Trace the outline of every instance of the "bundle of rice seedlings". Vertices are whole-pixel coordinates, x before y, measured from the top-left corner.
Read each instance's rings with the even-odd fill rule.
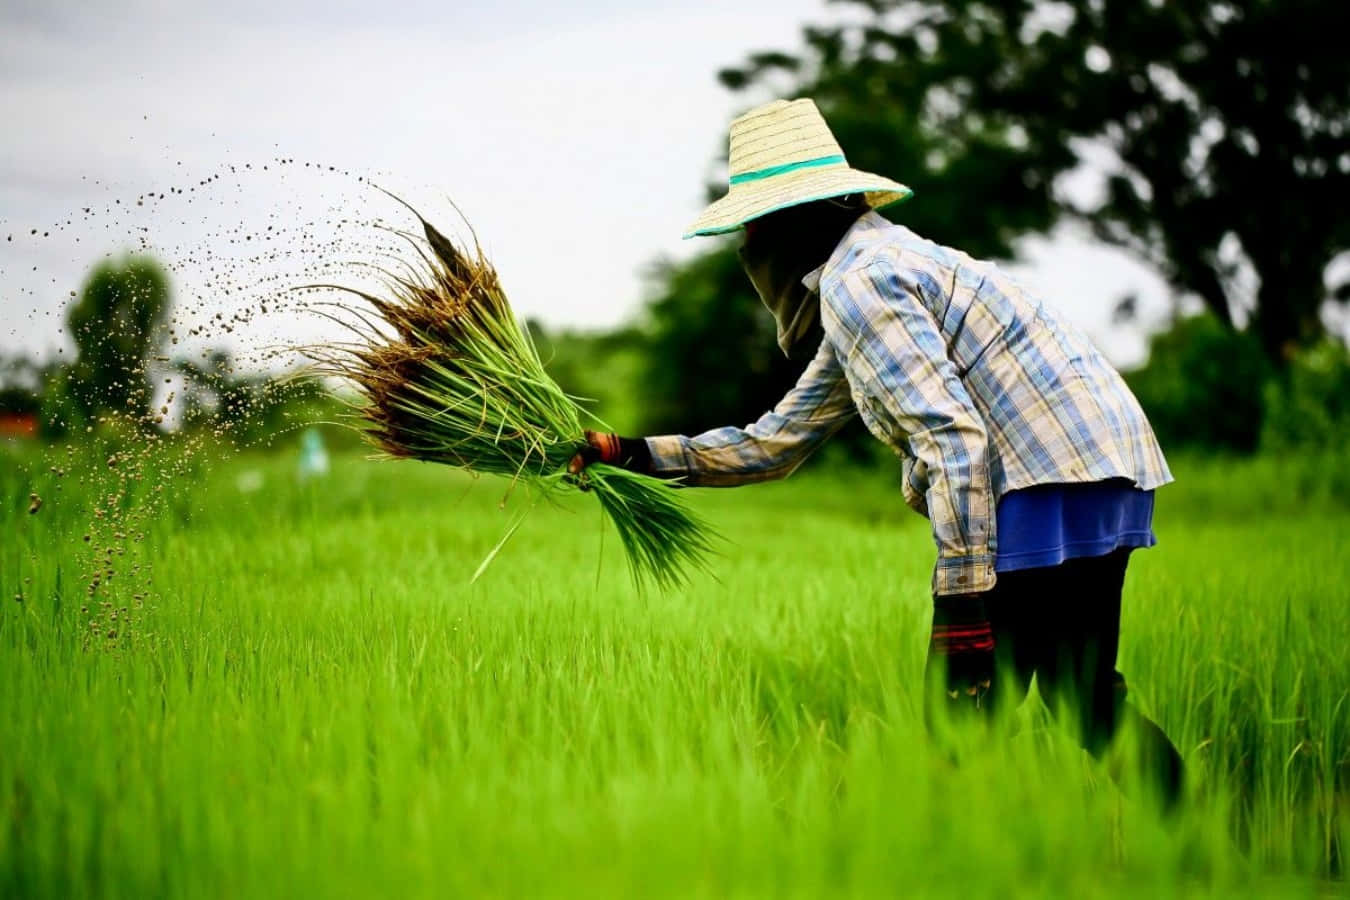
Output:
[[[473,472],[505,476],[544,495],[581,488],[591,491],[618,531],[635,582],[669,586],[684,582],[687,566],[704,566],[713,539],[708,527],[684,506],[671,483],[597,462],[578,477],[566,474],[567,462],[586,444],[582,417],[590,415],[549,376],[531,337],[515,318],[495,271],[476,244],[472,255],[459,249],[413,210],[422,226],[426,244],[400,232],[416,250],[421,265],[405,265],[403,275],[382,271],[385,297],[328,284],[363,298],[376,317],[358,314],[355,328],[362,340],[315,354],[321,372],[350,379],[360,391],[359,418],[364,435],[386,456],[443,463]],[[524,519],[521,515],[474,573],[477,579]]]

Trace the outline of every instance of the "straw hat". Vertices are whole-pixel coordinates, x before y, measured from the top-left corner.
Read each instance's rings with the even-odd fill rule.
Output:
[[[850,168],[840,147],[812,99],[799,99],[790,101],[778,100],[756,108],[733,120],[730,132],[728,193],[707,207],[683,237],[727,233],[743,226],[745,222],[787,207],[861,191],[870,207],[876,208],[907,199],[913,192],[906,186],[882,177]]]

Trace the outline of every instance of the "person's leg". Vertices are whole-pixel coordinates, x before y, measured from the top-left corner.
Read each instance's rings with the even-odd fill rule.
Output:
[[[996,674],[989,705],[991,711],[1015,709],[1025,698],[1038,663],[1044,652],[1043,634],[1040,629],[1037,600],[1045,592],[1045,568],[1001,573],[986,605],[995,640]]]
[[[1122,590],[1129,552],[1125,549],[1105,556],[1070,560],[1060,566],[1060,586],[1049,599],[1050,621],[1046,623],[1047,651],[1036,673],[1041,694],[1052,710],[1067,712],[1078,729],[1083,748],[1099,759],[1119,734],[1128,733],[1138,760],[1139,776],[1147,781],[1168,809],[1179,800],[1182,782],[1182,761],[1179,753],[1160,727],[1126,703],[1127,689],[1124,677],[1116,668]]]

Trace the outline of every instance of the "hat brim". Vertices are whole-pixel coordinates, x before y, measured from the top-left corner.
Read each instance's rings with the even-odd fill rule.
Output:
[[[800,171],[732,186],[726,195],[709,205],[682,237],[686,238],[727,233],[743,227],[746,222],[792,206],[854,193],[863,193],[869,206],[875,209],[908,199],[913,193],[907,186],[876,175],[842,166]]]

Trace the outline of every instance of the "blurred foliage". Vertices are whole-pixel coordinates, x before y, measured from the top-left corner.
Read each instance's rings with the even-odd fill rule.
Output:
[[[1267,385],[1264,397],[1267,412],[1262,437],[1262,448],[1278,451],[1296,448],[1302,450],[1344,450],[1350,443],[1350,350],[1341,342],[1327,337],[1319,343],[1296,354],[1283,378],[1273,380]],[[1350,479],[1350,471],[1343,471],[1341,475]]]
[[[36,363],[25,356],[0,356],[0,414],[19,415],[36,415],[41,413],[40,391],[55,367]]]
[[[176,359],[172,367],[183,377],[185,384],[181,401],[181,428],[190,431],[210,431],[216,439],[241,447],[294,442],[302,428],[321,421],[336,422],[348,411],[346,405],[318,380],[287,373],[240,372],[228,350],[214,349],[204,354],[200,364],[187,359]],[[356,443],[356,433],[340,429],[327,429],[326,434],[348,444]]]
[[[203,351],[199,362],[182,356],[172,361],[164,355],[170,290],[167,274],[152,258],[139,256],[104,262],[95,267],[67,313],[68,331],[78,347],[75,362],[39,364],[25,357],[0,358],[0,414],[37,415],[42,436],[50,441],[77,432],[91,442],[157,428],[177,431],[214,442],[243,446],[289,442],[301,427],[319,422],[346,424],[347,405],[322,382],[292,373],[238,371],[230,352],[217,348]],[[324,433],[339,444],[355,445],[360,437],[351,428],[327,428]],[[157,399],[155,380],[164,375],[169,383],[175,373],[181,381],[181,389],[163,388],[165,395]]]
[[[664,264],[653,274],[660,289],[647,308],[648,347],[641,385],[646,402],[641,425],[646,433],[673,432],[695,433],[707,428],[750,421],[776,402],[804,366],[787,360],[776,345],[775,325],[742,271],[735,251],[729,247],[702,255],[682,265]]]
[[[1323,282],[1329,262],[1350,245],[1350,146],[1350,58],[1323,35],[1336,32],[1344,10],[1331,0],[1133,3],[935,0],[845,0],[860,13],[851,24],[805,28],[799,51],[761,51],[718,74],[725,87],[755,96],[748,106],[774,96],[814,97],[855,167],[897,178],[915,188],[915,200],[883,212],[928,237],[981,257],[1010,258],[1019,236],[1048,230],[1061,219],[1086,222],[1100,238],[1127,249],[1156,268],[1178,292],[1198,295],[1218,322],[1229,328],[1235,308],[1254,308],[1249,327],[1266,360],[1280,369],[1322,337],[1321,306],[1350,297],[1350,288]],[[646,325],[650,350],[641,390],[651,400],[641,424],[647,431],[692,431],[708,425],[747,422],[772,406],[802,367],[776,355],[770,323],[737,263],[733,241],[722,239],[687,262],[662,264],[656,272]],[[1067,196],[1054,185],[1087,161],[1107,173],[1106,188],[1091,199]],[[1248,447],[1258,438],[1218,410],[1203,440]],[[725,184],[713,184],[709,198],[723,194]],[[1247,397],[1244,416],[1261,402]]]
[[[95,267],[87,279],[77,300],[67,312],[68,330],[78,349],[72,369],[53,385],[61,390],[64,405],[56,407],[56,428],[90,420],[107,411],[139,420],[148,420],[153,396],[150,371],[151,359],[161,348],[166,337],[161,327],[167,316],[170,299],[169,279],[159,264],[146,256],[132,256],[119,260],[107,260]]]
[[[1088,222],[1099,237],[1132,251],[1158,269],[1178,291],[1197,294],[1226,325],[1248,300],[1239,270],[1248,263],[1259,280],[1252,326],[1270,360],[1282,367],[1296,347],[1314,344],[1324,331],[1319,313],[1325,301],[1346,299],[1347,284],[1327,289],[1323,277],[1332,258],[1350,246],[1350,220],[1342,213],[1350,199],[1350,56],[1324,35],[1339,32],[1345,7],[1334,0],[1181,0],[1152,3],[1104,3],[1094,0],[983,2],[959,0],[851,0],[865,15],[859,25],[806,29],[801,54],[759,53],[720,76],[734,90],[758,87],[816,98],[856,166],[897,176],[916,187],[915,208],[903,210],[906,223],[938,241],[956,243],[975,255],[1006,255],[1007,239],[1063,213]],[[1051,184],[1087,156],[1108,170],[1107,191],[1089,203],[1052,193]],[[984,231],[969,232],[958,207],[970,199],[997,222],[1004,249],[991,245]]]
[[[53,370],[43,382],[38,393],[40,412],[40,433],[48,439],[58,438],[85,428],[93,428],[82,405],[76,400],[76,387],[73,382],[71,366],[62,366]]]
[[[1205,450],[1255,451],[1259,444],[1265,411],[1264,386],[1272,373],[1258,342],[1249,334],[1233,331],[1209,314],[1185,318],[1150,339],[1148,363],[1125,378],[1145,410],[1165,450],[1184,447]]]
[[[0,391],[0,414],[22,415],[27,414],[37,414],[40,410],[40,404],[39,399],[33,391],[16,387],[2,387]]]
[[[955,243],[974,255],[1011,256],[1014,239],[1023,233],[1048,229],[1055,219],[1049,183],[1031,163],[1034,157],[1057,157],[1059,170],[1073,165],[1075,156],[1065,148],[1026,147],[1001,122],[971,122],[954,129],[929,120],[928,94],[939,84],[938,71],[918,64],[902,74],[879,53],[850,52],[848,30],[806,29],[807,52],[800,58],[778,53],[756,54],[744,68],[722,71],[721,81],[736,90],[770,83],[775,75],[789,75],[797,86],[779,93],[813,96],[855,167],[898,178],[916,189],[917,201],[884,211],[936,240]],[[653,292],[648,308],[649,358],[641,386],[649,401],[642,423],[645,430],[690,432],[717,425],[749,422],[773,406],[805,366],[786,360],[776,346],[774,325],[739,266],[734,239],[713,239],[713,247],[684,263],[661,263],[653,273]],[[857,441],[864,431],[853,426],[841,436],[846,443]],[[724,192],[725,184],[709,186],[710,199]]]
[[[1143,407],[1166,450],[1249,453],[1258,450],[1311,452],[1343,449],[1350,440],[1350,352],[1344,343],[1331,337],[1293,354],[1282,371],[1270,365],[1254,335],[1229,330],[1210,314],[1182,319],[1151,339],[1148,363],[1125,377]]]
[[[803,360],[787,360],[776,343],[776,326],[744,274],[734,249],[729,245],[717,251],[703,254],[682,265],[662,264],[652,273],[659,290],[646,307],[645,351],[639,371],[639,390],[644,400],[639,419],[640,433],[696,433],[718,426],[750,423],[774,406],[806,367]],[[875,450],[864,427],[857,420],[845,426],[831,442],[836,459],[873,460]],[[803,342],[813,348],[824,335],[817,327],[816,335]]]
[[[527,326],[548,372],[568,394],[581,401],[584,408],[595,418],[587,427],[634,434],[643,418],[642,401],[636,390],[646,351],[646,338],[635,328],[623,328],[608,332],[587,332],[571,330],[550,331],[535,321],[528,321]]]

